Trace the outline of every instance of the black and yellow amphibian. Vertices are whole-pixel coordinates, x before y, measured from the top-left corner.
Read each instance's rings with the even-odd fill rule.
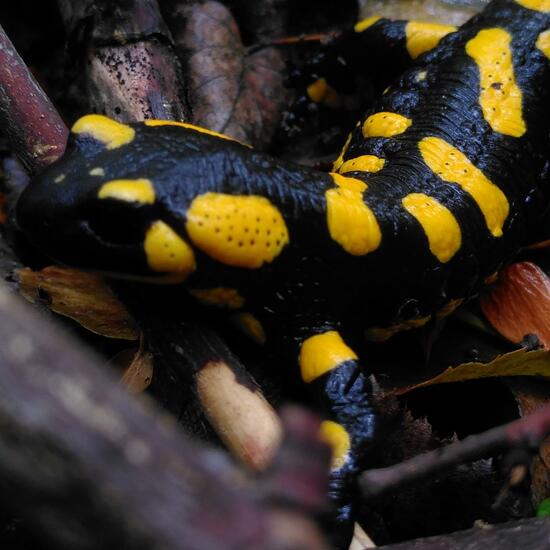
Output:
[[[332,490],[342,522],[351,519],[350,503],[340,493],[359,470],[375,424],[365,375],[358,375],[359,359],[352,347],[365,335],[381,340],[400,330],[421,326],[435,316],[445,316],[516,252],[548,205],[546,195],[550,118],[550,0],[497,0],[459,30],[439,29],[428,42],[418,39],[419,28],[403,26],[414,65],[398,79],[358,124],[329,174],[281,162],[227,138],[191,125],[153,121],[128,126],[93,114],[80,119],[72,129],[73,145],[62,159],[37,178],[20,198],[17,214],[21,227],[39,247],[66,263],[135,278],[180,282],[197,300],[212,306],[223,307],[258,341],[274,339],[297,358],[303,380],[318,391],[328,416],[322,431],[335,449]],[[365,32],[383,23],[373,19],[359,24],[355,32]]]

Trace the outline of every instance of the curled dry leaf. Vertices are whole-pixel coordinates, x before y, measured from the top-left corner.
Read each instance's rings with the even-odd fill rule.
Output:
[[[550,382],[525,378],[508,380],[507,384],[513,393],[517,402],[520,413],[522,417],[533,413],[550,403]],[[544,442],[540,447],[538,453],[533,459],[531,467],[531,498],[534,509],[545,499],[550,496],[550,438],[546,438]]]
[[[244,47],[236,24],[229,10],[221,3],[210,1],[192,6],[187,13],[185,31],[180,35],[176,33],[176,42],[189,52],[188,67],[191,83],[189,95],[193,110],[195,123],[231,136],[240,141],[261,147],[269,143],[278,123],[282,109],[286,102],[287,94],[283,81],[284,62],[279,50],[272,47],[262,47],[253,52]]]
[[[497,282],[486,290],[480,298],[480,305],[483,312],[495,329],[503,336],[512,342],[517,343],[521,342],[527,334],[536,334],[543,348],[550,349],[550,278],[535,264],[528,262],[519,262],[506,267],[499,275]]]
[[[500,356],[488,363],[471,362],[462,364],[454,368],[450,367],[438,375],[424,382],[396,390],[395,394],[402,395],[417,389],[437,384],[459,382],[491,377],[514,376],[541,376],[550,378],[550,353],[545,350],[528,351],[524,348]]]
[[[127,389],[131,393],[137,394],[143,392],[148,388],[152,381],[154,364],[152,355],[141,347],[138,349],[133,349],[125,350],[116,356],[114,360],[119,364],[123,364],[123,370],[120,381]]]
[[[89,330],[106,337],[130,340],[136,340],[140,334],[134,321],[125,308],[105,283],[101,277],[73,269],[51,266],[36,272],[28,268],[19,269],[17,273],[19,280],[21,294],[28,300],[33,303],[45,305],[55,312],[73,319]]]

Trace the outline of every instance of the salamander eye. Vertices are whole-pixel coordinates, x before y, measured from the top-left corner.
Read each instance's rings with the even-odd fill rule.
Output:
[[[96,236],[106,243],[116,245],[130,245],[139,243],[143,240],[145,232],[149,222],[143,214],[140,215],[139,209],[127,204],[116,201],[103,201],[96,207],[90,210],[86,220],[89,228]]]

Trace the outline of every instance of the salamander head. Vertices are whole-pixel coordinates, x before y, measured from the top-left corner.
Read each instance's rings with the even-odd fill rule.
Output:
[[[17,207],[17,220],[21,229],[41,251],[66,264],[119,276],[164,282],[182,281],[196,269],[196,262],[215,262],[238,268],[257,268],[272,261],[289,241],[287,227],[277,207],[264,197],[251,194],[250,182],[257,169],[247,167],[257,155],[242,145],[222,135],[183,123],[156,121],[127,125],[99,115],[87,115],[74,124],[66,154],[37,177],[22,194]]]
[[[159,191],[159,176],[175,168],[172,150],[174,139],[166,138],[166,132],[158,132],[155,123],[130,125],[122,124],[101,115],[87,115],[76,122],[72,129],[67,151],[63,157],[35,178],[21,196],[17,206],[17,223],[30,240],[43,252],[66,264],[139,279],[182,280],[195,269],[195,252],[188,242],[181,218],[175,220],[174,212],[166,212],[159,194],[171,191],[167,189]],[[177,144],[179,162],[188,157],[189,172],[195,171],[192,165],[199,149],[197,142],[205,138],[196,131],[182,127],[176,127],[181,136]],[[180,201],[185,207],[185,196]],[[206,156],[202,145],[202,157]]]

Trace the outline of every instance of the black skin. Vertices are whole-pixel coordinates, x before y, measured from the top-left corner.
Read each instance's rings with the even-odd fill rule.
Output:
[[[534,45],[538,35],[550,26],[550,16],[523,8],[510,0],[496,0],[455,34],[445,37],[436,49],[419,58],[414,67],[405,73],[370,111],[395,111],[413,120],[413,125],[398,137],[364,139],[357,129],[344,158],[373,154],[386,158],[385,168],[376,174],[354,173],[345,174],[369,182],[364,198],[375,213],[382,230],[382,244],[374,253],[352,257],[331,239],[327,229],[325,191],[335,187],[330,175],[277,160],[236,143],[178,127],[133,125],[137,135],[131,143],[110,151],[86,136],[76,139],[65,156],[35,179],[19,200],[17,215],[21,228],[41,249],[67,264],[121,275],[150,276],[141,244],[150,222],[161,218],[190,243],[183,224],[189,203],[205,192],[265,196],[281,211],[289,229],[290,242],[274,261],[257,270],[224,266],[196,250],[197,269],[184,284],[192,288],[235,287],[246,297],[247,308],[265,325],[268,336],[295,358],[302,342],[314,334],[336,329],[351,347],[360,342],[365,327],[385,326],[433,313],[450,299],[467,298],[475,293],[484,280],[512,256],[538,223],[548,203],[545,191],[550,122],[550,62]],[[370,403],[369,386],[358,362],[351,359],[312,383],[328,415],[346,427],[352,438],[351,458],[333,474],[331,490],[346,537],[353,517],[352,498],[348,492],[355,475],[364,465],[365,451],[374,435],[375,416]],[[523,114],[528,130],[520,139],[494,133],[484,119],[479,104],[479,73],[473,60],[464,53],[465,44],[483,28],[504,27],[511,33],[516,79],[523,93]],[[507,197],[511,206],[502,238],[492,237],[476,204],[459,186],[442,182],[422,163],[417,144],[424,136],[440,136],[461,150]],[[436,198],[452,210],[462,228],[462,247],[449,263],[441,264],[430,252],[420,225],[400,207],[402,196],[419,191]],[[158,200],[149,206],[95,198],[101,184],[117,178],[149,178],[154,184]],[[88,176],[90,169],[102,166],[105,176]],[[426,80],[417,81],[418,71],[427,70]],[[53,182],[61,174],[66,174],[63,184]]]

